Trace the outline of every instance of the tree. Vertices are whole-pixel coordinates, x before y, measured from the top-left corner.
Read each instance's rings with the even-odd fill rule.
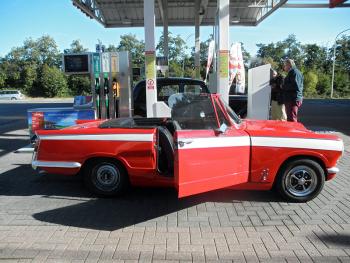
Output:
[[[285,53],[283,59],[288,58],[293,59],[295,62],[297,66],[301,68],[303,65],[303,51],[301,43],[297,40],[295,35],[293,34],[291,35],[290,35],[283,41],[282,42],[282,46],[286,47],[285,48]]]
[[[320,70],[325,69],[327,58],[327,49],[323,47],[321,47],[315,44],[308,44],[303,46],[304,54],[304,67],[307,69],[318,69]]]
[[[35,94],[37,78],[39,72],[45,64],[50,67],[59,67],[61,63],[61,56],[54,39],[48,36],[42,36],[40,39],[34,40],[30,38],[24,41],[23,46],[13,48],[4,58],[0,66],[2,71],[6,74],[6,81],[5,85],[10,87],[19,89],[30,95]]]
[[[284,59],[289,58],[293,59],[296,63],[298,67],[301,67],[303,60],[303,52],[301,44],[296,39],[295,35],[289,35],[286,39],[282,41],[278,41],[277,43],[261,44],[263,43],[257,44],[258,49],[257,53],[257,57],[262,59],[262,61],[266,61],[268,59],[271,63],[275,65],[275,69],[282,69]]]
[[[67,84],[66,79],[62,71],[61,71],[56,67],[51,67],[45,64],[44,64],[41,70],[40,75],[38,81],[38,83],[40,95],[47,97],[64,96],[68,94]]]
[[[168,37],[168,50],[169,50],[168,54],[169,66],[169,76],[177,77],[186,75],[184,71],[183,73],[182,66],[185,61],[189,62],[190,64],[190,60],[186,60],[187,56],[185,52],[187,48],[186,44],[185,46],[185,42],[178,34],[177,36],[173,36],[171,32],[169,32]],[[164,56],[164,37],[163,32],[156,47],[159,56]],[[185,68],[187,68],[188,64],[184,64]]]
[[[267,64],[270,64],[272,69],[274,69],[279,72],[281,73],[282,71],[282,67],[279,62],[274,61],[274,59],[270,57],[263,58],[257,57],[251,58],[249,68],[252,68]]]
[[[68,53],[79,53],[86,52],[89,50],[86,48],[84,48],[80,41],[81,40],[73,40],[70,46],[70,49],[67,50]]]
[[[335,97],[350,97],[350,82],[349,73],[347,72],[340,71],[336,72],[335,77],[334,91]]]
[[[312,97],[316,95],[317,95],[317,89],[318,77],[316,73],[312,71],[308,71],[304,76],[304,96],[307,97]]]
[[[35,94],[35,87],[36,89],[35,83],[37,80],[37,65],[28,63],[23,67],[23,71],[21,73],[21,79],[23,82],[23,90],[25,94],[31,94],[29,95]]]
[[[257,52],[257,57],[256,61],[260,61],[260,63],[264,64],[268,61],[272,64],[275,69],[281,68],[283,63],[281,63],[281,61],[285,56],[285,49],[282,43],[278,42],[277,44],[271,43],[266,45],[261,43],[256,45],[259,48]]]
[[[67,80],[68,87],[69,91],[69,94],[73,96],[78,95],[86,95],[91,94],[91,81],[89,76],[83,75],[70,75]]]
[[[336,61],[337,69],[343,70],[348,72],[350,75],[350,36],[344,36],[339,40],[337,41],[336,45]]]
[[[331,88],[331,77],[329,73],[319,72],[318,73],[318,81],[316,87],[317,93],[322,96],[327,96],[327,98],[330,94]]]
[[[23,63],[18,63],[17,61],[11,60],[5,57],[5,58],[1,65],[1,70],[6,77],[5,78],[5,82],[4,86],[13,87],[19,89],[21,88],[21,78],[20,80],[22,68],[21,64]]]
[[[246,69],[250,68],[249,67],[249,63],[251,59],[251,56],[249,52],[244,48],[244,44],[242,43],[241,42],[241,47],[242,51],[243,61]]]
[[[140,67],[144,66],[145,61],[144,57],[146,56],[144,55],[145,49],[145,45],[143,41],[138,40],[134,34],[126,34],[128,35],[123,35],[120,37],[121,39],[119,44],[117,48],[119,52],[120,51],[129,51],[131,55],[132,61],[132,65]]]
[[[175,62],[180,63],[182,62],[185,55],[184,51],[188,48],[187,47],[185,41],[179,36],[181,35],[173,36],[171,32],[169,32],[168,37],[169,56],[169,61],[177,61]],[[159,55],[164,56],[164,37],[163,32],[156,47],[157,51],[158,51]]]
[[[45,35],[38,39],[34,40],[30,38],[24,41],[23,47],[16,48],[12,52],[14,57],[18,59],[23,62],[24,61],[31,64],[36,64],[41,65],[45,64],[49,66],[60,66],[61,55],[56,44],[55,40],[49,36]],[[11,52],[10,55],[11,57]]]
[[[106,52],[117,52],[118,50],[119,49],[115,46],[111,44],[106,48]]]
[[[6,79],[6,74],[2,68],[0,66],[0,88],[1,88],[5,87]]]
[[[202,42],[200,42],[200,75],[202,79],[204,79],[206,75],[206,70],[208,58],[208,54],[209,46],[210,42],[213,40],[213,36],[211,34],[210,37],[206,40]],[[192,47],[191,56],[190,61],[194,68],[194,66],[195,48],[196,47]],[[213,60],[210,68],[210,72],[212,71],[213,67],[214,60]]]

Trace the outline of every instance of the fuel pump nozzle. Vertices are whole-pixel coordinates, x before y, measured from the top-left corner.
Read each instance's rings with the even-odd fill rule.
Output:
[[[99,77],[95,77],[95,85],[96,101],[96,105],[98,114],[98,118],[101,118],[100,101],[100,95],[99,97],[100,91],[100,81]]]
[[[106,110],[107,118],[109,118],[109,100],[108,96],[109,90],[109,83],[108,78],[105,77],[104,80],[104,92],[106,103]]]
[[[100,83],[99,78],[95,78],[95,90],[96,94],[99,94],[100,90]]]

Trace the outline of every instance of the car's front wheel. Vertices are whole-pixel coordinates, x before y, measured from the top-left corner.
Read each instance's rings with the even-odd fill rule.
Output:
[[[97,159],[92,161],[87,164],[84,170],[84,178],[85,184],[89,190],[98,195],[103,196],[114,196],[122,194],[126,188],[128,184],[128,178],[127,173],[124,167],[116,161],[108,159]]]
[[[325,179],[325,174],[323,169],[320,164],[313,160],[309,159],[299,159],[288,162],[284,165],[280,171],[276,183],[276,188],[279,193],[283,198],[293,202],[306,202],[313,199],[319,194],[322,189],[324,185]]]

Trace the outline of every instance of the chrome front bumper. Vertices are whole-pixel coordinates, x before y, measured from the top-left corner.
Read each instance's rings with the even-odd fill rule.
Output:
[[[332,168],[327,168],[327,173],[330,174],[335,174],[339,172],[340,171],[339,168],[335,167],[330,167]]]

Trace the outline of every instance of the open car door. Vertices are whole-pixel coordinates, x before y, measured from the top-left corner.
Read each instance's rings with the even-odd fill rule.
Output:
[[[242,129],[233,125],[226,128],[224,132],[220,132],[215,128],[216,116],[219,120],[225,117],[225,113],[219,109],[213,113],[207,110],[203,110],[203,104],[190,103],[197,108],[192,113],[199,114],[200,122],[194,120],[191,127],[188,123],[188,116],[182,119],[178,118],[180,125],[182,129],[175,132],[175,153],[174,168],[175,183],[178,190],[178,197],[183,197],[244,183],[248,182],[249,172],[250,146],[250,139],[248,134]],[[215,98],[211,101],[219,108],[218,103]],[[186,109],[188,113],[191,110]]]

